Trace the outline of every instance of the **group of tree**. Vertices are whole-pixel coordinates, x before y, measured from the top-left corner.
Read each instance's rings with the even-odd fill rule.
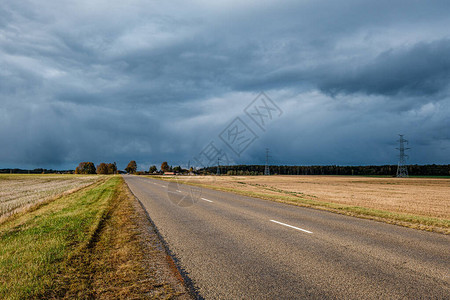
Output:
[[[321,166],[288,166],[270,166],[270,174],[287,175],[362,175],[385,176],[395,176],[397,171],[397,165],[349,166],[339,166],[335,165]],[[414,176],[450,176],[450,165],[411,165],[407,166],[409,175]],[[265,165],[235,165],[233,166],[220,166],[220,174],[233,175],[260,175],[264,174]],[[204,168],[197,171],[201,174],[216,174],[217,170],[217,166]]]
[[[95,166],[93,162],[81,162],[75,170],[75,174],[96,174],[96,170]]]
[[[75,170],[75,174],[116,174],[118,170],[117,169],[116,163],[100,163],[96,168],[93,162],[81,162]]]
[[[137,171],[137,165],[136,161],[132,160],[133,161],[130,161],[125,169],[126,172],[132,174],[136,174],[140,175],[147,174],[158,174],[166,172],[172,172],[174,168],[170,167],[166,161],[161,164],[161,168],[159,172],[158,169],[155,165],[150,166],[149,171],[147,172],[141,171]]]
[[[118,170],[117,169],[116,163],[114,162],[115,163],[111,163],[105,164],[107,163],[101,163],[97,166],[96,173],[99,174],[116,174]]]
[[[132,174],[136,173],[137,169],[137,165],[136,161],[132,160],[133,161],[130,161],[125,169],[126,172]]]
[[[177,166],[173,167],[169,165],[166,161],[162,163],[159,170],[157,166],[152,164],[149,168],[148,172],[142,171],[136,171],[137,167],[136,163],[135,161],[131,161],[125,169],[128,173],[141,175],[150,174],[163,174],[169,172],[173,172],[177,174],[187,174],[191,172],[193,172],[193,168],[187,169],[182,168],[181,166]]]
[[[151,165],[148,172],[141,171],[137,171],[137,164],[135,160],[130,161],[125,169],[126,172],[130,174],[136,174],[140,175],[151,174],[162,174],[166,172],[172,172],[180,174],[186,174],[190,172],[193,172],[193,168],[190,168],[190,170],[184,169],[180,166],[171,167],[166,161],[162,163],[159,172],[156,165]],[[101,163],[95,169],[94,163],[90,162],[81,162],[74,172],[77,174],[114,174],[118,172],[117,168],[116,163],[111,164]]]
[[[167,172],[171,171],[172,168],[170,167],[166,161],[164,161],[161,165],[161,172]]]
[[[161,166],[161,171],[162,173],[167,172],[173,172],[177,174],[186,174],[194,171],[192,167],[188,170],[189,169],[185,169],[180,166],[177,166],[173,167],[169,165],[168,164],[167,162],[163,162]],[[152,170],[156,169],[156,166],[151,166]],[[151,173],[151,170],[150,171]]]

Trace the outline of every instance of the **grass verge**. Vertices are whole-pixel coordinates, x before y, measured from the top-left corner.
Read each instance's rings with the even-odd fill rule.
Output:
[[[233,193],[245,196],[258,198],[277,202],[290,204],[298,206],[318,209],[346,215],[383,222],[421,230],[431,231],[446,234],[450,234],[450,220],[410,214],[393,212],[389,211],[370,208],[315,200],[304,198],[302,194],[268,187],[260,186],[261,190],[265,189],[269,191],[278,193],[277,195],[269,194],[262,192],[247,191],[231,188],[188,181],[180,179],[175,179],[171,177],[160,177],[152,176],[152,178],[168,181],[176,181],[180,183]],[[243,181],[242,184],[248,184]]]
[[[98,182],[93,185],[45,204],[33,211],[15,217],[0,225],[0,299],[52,298],[88,298],[109,299],[113,298],[134,299],[187,297],[181,283],[175,280],[175,274],[164,270],[169,269],[164,252],[158,244],[159,240],[150,228],[150,224],[129,191],[122,178],[115,176]]]

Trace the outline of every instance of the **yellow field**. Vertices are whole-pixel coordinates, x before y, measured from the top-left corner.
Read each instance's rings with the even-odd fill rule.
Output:
[[[427,216],[450,219],[450,179],[424,178],[387,178],[327,176],[231,176],[217,177],[215,184],[247,191],[260,191],[264,189],[267,193],[276,194],[287,192],[302,193],[304,198],[322,201],[361,206],[370,208],[423,215]],[[205,178],[197,177],[200,182],[205,181]]]
[[[42,202],[48,199],[83,187],[93,183],[99,179],[99,176],[62,175],[53,174],[43,175],[22,175],[16,174],[12,175],[6,174],[0,176],[0,219],[10,214],[27,208]]]
[[[409,222],[409,216],[423,216],[424,219],[410,221],[425,225],[447,226],[450,222],[450,179],[428,178],[390,178],[346,176],[194,176],[181,178],[181,175],[178,180],[229,191],[233,191],[251,196],[292,203],[304,206],[309,206],[328,209],[356,215],[366,215],[387,220],[389,222],[400,223],[404,221]],[[405,214],[404,217],[390,214]],[[420,227],[426,230],[431,228]],[[431,218],[440,220],[431,220]]]

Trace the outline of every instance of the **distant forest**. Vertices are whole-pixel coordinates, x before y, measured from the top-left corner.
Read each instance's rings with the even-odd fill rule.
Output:
[[[270,174],[287,175],[373,175],[396,176],[397,165],[367,166],[342,166],[333,165],[329,166],[270,166]],[[408,165],[408,172],[410,176],[450,176],[450,165]],[[220,173],[226,175],[260,175],[264,174],[265,165],[235,165],[233,166],[220,166]],[[197,172],[202,173],[204,172],[214,174],[217,172],[217,166],[202,169]]]
[[[15,169],[0,169],[0,173],[4,173],[21,174],[69,174],[74,173],[74,170],[61,170],[45,169],[39,168],[31,170],[14,168]]]
[[[386,176],[396,176],[397,165],[367,166],[339,166],[335,165],[325,166],[276,166],[272,165],[270,168],[270,175],[289,175],[363,175]],[[430,165],[408,165],[408,172],[410,176],[450,176],[450,165],[439,165],[434,164]],[[220,166],[220,175],[264,175],[264,165],[234,165],[232,166]],[[0,173],[27,174],[40,174],[44,173],[49,174],[59,173],[66,174],[74,173],[74,170],[62,170],[42,169],[40,168],[31,170],[19,169],[0,169]],[[193,171],[198,174],[216,174],[217,170],[217,166],[205,168]],[[175,167],[181,170],[181,173],[187,173],[189,170],[184,170],[180,167]]]

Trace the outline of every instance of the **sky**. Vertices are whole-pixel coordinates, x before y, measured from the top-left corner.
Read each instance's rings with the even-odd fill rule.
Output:
[[[148,166],[166,161],[171,165],[194,166],[215,165],[219,157],[221,164],[264,164],[268,147],[270,164],[303,165],[366,165],[398,164],[398,134],[404,134],[410,146],[408,164],[450,164],[450,1],[434,1],[319,1],[220,1],[127,1],[3,0],[0,9],[0,167],[74,169],[80,161],[116,162],[122,170],[131,159],[137,161],[139,170],[148,170]]]

